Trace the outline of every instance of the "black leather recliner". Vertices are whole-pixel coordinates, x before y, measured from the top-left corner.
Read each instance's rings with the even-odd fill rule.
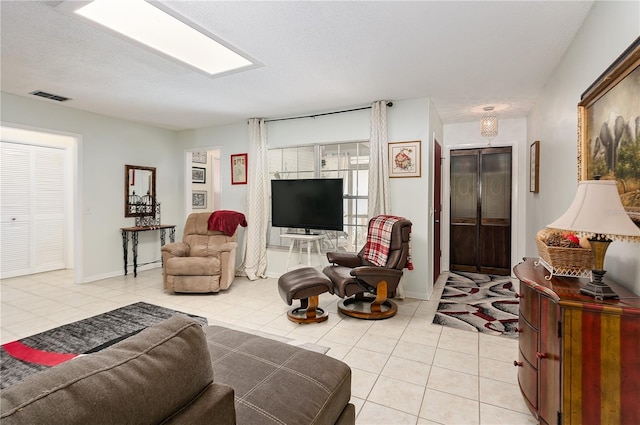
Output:
[[[328,261],[333,264],[325,267],[323,272],[333,283],[334,293],[343,298],[338,305],[339,311],[349,316],[365,319],[384,319],[394,316],[397,311],[397,305],[387,298],[393,297],[409,259],[409,243],[412,222],[406,219],[401,218],[393,223],[386,263],[380,266],[373,263],[365,258],[366,244],[359,253],[333,252],[327,252]],[[369,221],[368,242],[371,240],[372,222],[382,216],[378,216]]]

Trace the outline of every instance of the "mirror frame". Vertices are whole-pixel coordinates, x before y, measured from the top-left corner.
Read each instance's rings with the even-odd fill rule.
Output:
[[[151,216],[155,217],[156,188],[156,167],[150,167],[125,164],[124,198],[124,203],[125,217],[136,217]],[[152,198],[151,213],[139,212],[131,212],[129,201],[129,192],[130,182],[129,178],[131,170],[145,170],[151,172],[151,187],[150,194]]]

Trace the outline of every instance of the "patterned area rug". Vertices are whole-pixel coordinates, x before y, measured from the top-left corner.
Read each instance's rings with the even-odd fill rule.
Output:
[[[465,330],[483,332],[489,334],[517,338],[518,312],[519,303],[513,285],[509,276],[501,276],[462,272],[450,272],[436,313],[433,322],[440,325],[449,326]]]
[[[149,326],[164,320],[176,314],[184,314],[199,321],[204,325],[208,324],[206,318],[189,314],[142,302],[138,302],[112,311],[55,328],[35,335],[5,344],[0,347],[0,380],[2,390],[32,374],[80,355],[98,351],[116,343],[139,332]]]

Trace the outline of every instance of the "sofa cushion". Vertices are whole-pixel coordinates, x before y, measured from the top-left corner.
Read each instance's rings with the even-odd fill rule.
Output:
[[[1,421],[3,425],[16,424],[60,423],[69,424],[156,424],[169,420],[173,423],[205,423],[204,417],[196,421],[192,415],[197,411],[188,411],[191,406],[199,406],[200,411],[213,410],[215,406],[204,409],[198,400],[201,396],[212,397],[226,404],[227,417],[223,423],[235,423],[235,418],[228,404],[233,404],[233,390],[227,387],[214,388],[212,368],[203,330],[199,323],[187,317],[176,315],[100,352],[80,357],[31,376],[3,391],[1,397]],[[181,417],[189,418],[187,422],[181,421]]]
[[[346,364],[328,356],[251,334],[216,326],[209,326],[205,329],[216,381],[233,387],[235,389],[237,425],[270,424],[334,424],[340,420],[353,424],[353,408],[349,409],[349,402],[351,394],[351,370]]]

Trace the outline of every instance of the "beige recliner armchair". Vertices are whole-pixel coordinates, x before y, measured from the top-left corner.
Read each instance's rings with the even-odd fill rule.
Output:
[[[191,213],[187,219],[184,230],[183,241],[164,245],[162,249],[164,289],[171,292],[200,293],[217,292],[228,289],[235,277],[235,267],[237,242],[237,229],[232,236],[227,236],[224,232],[215,230],[208,230],[208,222],[211,212]]]

